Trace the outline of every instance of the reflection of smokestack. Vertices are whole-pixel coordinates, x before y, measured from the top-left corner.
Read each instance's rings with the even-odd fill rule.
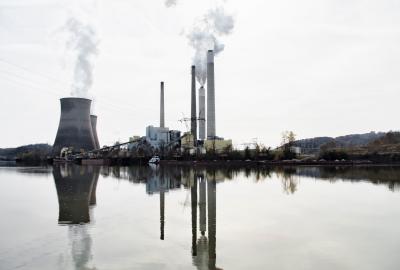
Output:
[[[161,82],[160,99],[160,127],[164,128],[165,126],[165,121],[164,104],[164,82]]]
[[[53,147],[53,154],[58,155],[63,147],[73,147],[75,152],[79,151],[82,149],[88,151],[95,149],[95,143],[92,131],[92,128],[90,116],[90,112],[91,100],[83,98],[60,98],[61,106],[61,115],[58,129],[55,141]]]
[[[200,224],[200,230],[202,235],[205,235],[206,229],[206,225],[207,220],[206,213],[206,181],[203,175],[200,177],[199,200],[199,204],[200,220],[199,218]]]
[[[165,216],[165,194],[163,190],[161,191],[160,192],[160,239],[163,240],[164,240],[164,234]]]
[[[197,128],[196,109],[196,75],[195,66],[192,66],[191,69],[191,132],[194,138],[194,142],[196,146],[197,138]]]
[[[195,256],[197,255],[197,176],[195,172],[193,180],[193,185],[191,188],[191,208],[192,226],[192,255]]]
[[[208,209],[208,226],[209,252],[209,269],[216,269],[216,213],[216,185],[215,176],[211,179],[207,179],[207,187]],[[215,171],[214,174],[215,175]]]
[[[93,138],[95,143],[95,147],[96,149],[100,149],[100,146],[97,133],[97,116],[95,115],[90,115],[91,124],[92,128]]]
[[[205,90],[203,86],[200,87],[198,95],[199,109],[199,138],[200,140],[204,140],[206,135],[205,118]]]
[[[214,139],[216,135],[215,111],[215,92],[214,69],[214,52],[211,50],[209,50],[207,56],[207,138],[210,139]]]

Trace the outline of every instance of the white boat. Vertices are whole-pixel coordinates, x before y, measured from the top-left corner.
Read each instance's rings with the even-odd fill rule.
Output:
[[[161,161],[160,160],[159,156],[153,156],[149,161],[148,163],[151,164],[157,164]]]

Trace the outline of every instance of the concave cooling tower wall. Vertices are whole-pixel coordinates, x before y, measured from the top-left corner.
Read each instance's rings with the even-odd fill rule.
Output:
[[[96,144],[93,136],[90,113],[91,100],[83,98],[60,98],[61,106],[61,113],[59,125],[55,141],[53,147],[53,155],[59,155],[62,147],[73,147],[75,152],[78,152],[82,149],[88,151],[95,149]]]
[[[95,143],[95,147],[96,149],[100,149],[100,144],[98,139],[97,130],[97,116],[95,115],[90,115],[92,129],[93,137]]]

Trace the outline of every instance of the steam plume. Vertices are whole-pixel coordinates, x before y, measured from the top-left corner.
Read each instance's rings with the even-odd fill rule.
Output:
[[[217,8],[210,10],[202,17],[196,21],[191,31],[187,36],[190,46],[194,47],[195,53],[193,59],[193,63],[196,67],[196,77],[198,81],[202,86],[205,84],[207,71],[206,69],[207,65],[207,51],[211,49],[216,55],[224,50],[225,45],[218,40],[223,36],[228,35],[233,32],[234,24],[234,20],[233,16],[227,14],[222,6]]]
[[[67,44],[67,48],[75,53],[76,55],[74,71],[74,83],[72,87],[71,95],[79,97],[88,97],[88,92],[93,82],[94,59],[98,52],[98,42],[97,34],[93,26],[89,24],[85,24],[75,18],[69,18],[64,28],[68,31],[69,37]]]
[[[176,6],[177,2],[177,0],[165,0],[165,6],[169,8],[169,7]]]

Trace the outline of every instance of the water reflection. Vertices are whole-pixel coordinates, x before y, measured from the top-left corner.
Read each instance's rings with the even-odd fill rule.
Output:
[[[87,226],[83,225],[91,222],[91,211],[90,206],[96,205],[96,194],[97,182],[99,177],[100,167],[80,166],[64,164],[53,167],[53,173],[59,204],[59,212],[58,223],[62,225],[68,225],[68,235],[71,247],[71,253],[75,269],[94,269],[87,266],[90,262],[92,255],[92,239]]]
[[[97,182],[99,175],[99,167],[91,167],[71,165],[65,164],[61,166],[54,166],[53,170],[53,174],[56,187],[59,205],[59,215],[58,222],[61,224],[82,224],[90,222],[89,205],[96,205],[96,192]]]
[[[217,211],[216,207],[217,183],[230,180],[236,178],[240,175],[252,179],[257,182],[277,178],[281,181],[284,194],[293,194],[300,189],[300,177],[306,177],[331,181],[368,181],[375,184],[385,185],[392,191],[399,190],[400,168],[358,167],[338,167],[320,168],[312,167],[254,168],[200,168],[172,166],[167,167],[159,166],[125,167],[99,167],[65,165],[61,166],[54,166],[53,173],[59,204],[58,224],[68,224],[69,236],[71,243],[71,252],[74,263],[76,269],[89,269],[92,253],[92,239],[88,227],[83,225],[91,222],[91,205],[96,205],[96,189],[100,173],[104,177],[110,176],[120,179],[125,179],[133,183],[146,185],[146,194],[159,196],[160,234],[160,239],[165,240],[166,213],[165,209],[168,192],[183,188],[190,191],[191,207],[191,255],[193,266],[199,269],[218,270],[217,263]]]

